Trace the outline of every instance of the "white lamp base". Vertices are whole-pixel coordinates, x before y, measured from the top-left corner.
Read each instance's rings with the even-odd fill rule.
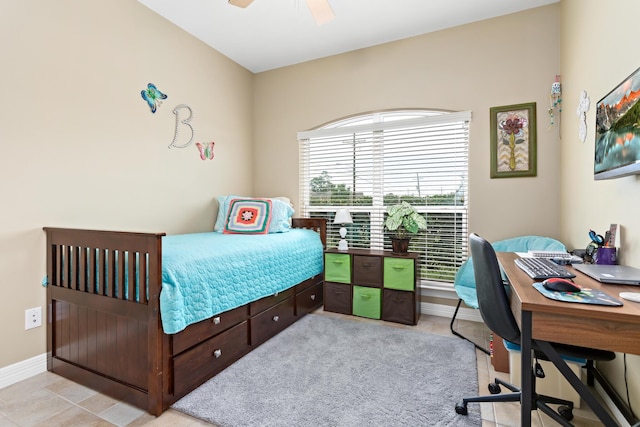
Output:
[[[338,250],[342,251],[346,251],[349,249],[347,240],[345,239],[346,237],[347,231],[345,227],[341,227],[339,231],[339,232],[341,239],[339,242],[338,246]]]

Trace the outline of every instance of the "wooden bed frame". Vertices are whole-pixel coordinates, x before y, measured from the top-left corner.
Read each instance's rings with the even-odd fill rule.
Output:
[[[177,334],[164,334],[161,323],[159,299],[162,271],[162,238],[166,233],[140,233],[54,228],[46,227],[47,245],[46,251],[47,287],[47,369],[73,381],[143,409],[154,415],[159,415],[179,399],[264,342],[322,304],[323,274],[318,275],[274,296],[264,298],[189,326]],[[322,242],[326,246],[326,220],[293,218],[293,227],[313,229],[320,234]]]

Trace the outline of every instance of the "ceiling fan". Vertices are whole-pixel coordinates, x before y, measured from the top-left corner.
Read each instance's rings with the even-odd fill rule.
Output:
[[[330,5],[328,0],[305,0],[318,26],[330,21],[336,17]],[[254,0],[228,0],[228,3],[238,7],[245,8],[251,4]]]

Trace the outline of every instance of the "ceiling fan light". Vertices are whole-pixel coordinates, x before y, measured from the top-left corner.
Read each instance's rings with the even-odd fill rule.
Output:
[[[318,25],[322,25],[330,21],[335,18],[335,15],[328,1],[329,0],[306,0],[308,6],[317,24]]]
[[[235,6],[243,8],[245,8],[250,5],[253,1],[254,0],[228,0],[228,3]]]

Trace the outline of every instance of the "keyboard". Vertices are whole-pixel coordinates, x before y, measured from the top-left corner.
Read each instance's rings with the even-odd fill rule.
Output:
[[[515,258],[515,264],[528,275],[533,279],[539,279],[543,280],[549,278],[555,277],[566,278],[572,278],[577,276],[565,268],[546,258]]]
[[[538,258],[546,258],[551,259],[555,258],[566,259],[571,259],[572,255],[565,251],[547,251],[535,250],[531,250],[527,252],[531,257]]]

